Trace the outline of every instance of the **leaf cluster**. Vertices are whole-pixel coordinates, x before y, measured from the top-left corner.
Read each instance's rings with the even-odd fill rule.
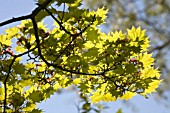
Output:
[[[155,91],[161,81],[159,79],[160,75],[158,70],[154,68],[154,60],[147,50],[149,43],[148,37],[146,36],[145,31],[139,27],[137,28],[133,27],[127,30],[127,33],[123,33],[122,31],[110,32],[107,34],[103,33],[98,26],[104,23],[106,16],[107,10],[100,8],[96,11],[90,11],[87,9],[80,9],[81,1],[79,0],[67,0],[63,1],[59,0],[50,2],[43,6],[47,1],[38,0],[38,9],[35,9],[31,15],[26,16],[26,19],[30,18],[31,20],[23,20],[21,24],[16,27],[7,29],[5,34],[0,34],[0,60],[0,71],[1,80],[0,91],[0,101],[3,106],[4,112],[41,112],[41,109],[36,108],[36,104],[45,100],[58,91],[59,89],[66,88],[73,85],[77,87],[83,95],[90,97],[89,102],[96,103],[102,101],[115,101],[118,99],[126,100],[131,99],[134,95],[139,94],[145,96]],[[47,16],[54,18],[54,24],[53,28],[49,30],[40,20],[42,20]],[[55,4],[57,6],[63,5],[69,7],[62,10],[64,11],[59,11],[51,6],[51,4]],[[89,103],[86,103],[83,107],[90,107]],[[21,18],[15,18],[12,22]],[[12,45],[13,38],[15,40]]]

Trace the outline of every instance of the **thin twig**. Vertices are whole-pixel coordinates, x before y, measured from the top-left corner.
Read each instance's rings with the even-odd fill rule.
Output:
[[[44,8],[47,13],[59,24],[61,30],[65,31],[66,33],[71,35],[72,36],[71,32],[67,31],[66,29],[62,24],[62,22],[61,22],[56,18],[55,17],[47,8]],[[39,3],[38,5],[41,7],[41,5]]]
[[[73,37],[75,37],[81,35],[84,31],[85,33],[85,30],[93,24],[96,19],[96,15],[93,16],[92,21],[92,22],[88,24],[85,28],[80,31],[79,33],[73,34],[70,32],[66,30],[66,29],[62,24],[62,22],[61,22],[56,18],[55,17],[45,6],[44,9],[45,9],[47,13],[49,13],[50,16],[57,22],[60,27],[60,29],[64,31],[66,33]],[[42,6],[40,4],[37,5]]]
[[[64,3],[62,15],[61,22],[63,21],[65,12],[65,3]]]
[[[93,24],[95,20],[95,14],[92,20],[92,22],[91,22],[83,29],[78,33],[76,34],[71,34],[71,32],[67,31],[63,25],[62,26],[62,22],[61,22],[57,19],[56,19],[52,13],[46,8],[45,9],[49,14],[49,16],[50,14],[52,18],[57,22],[61,29],[62,30],[63,30],[68,34],[74,38],[69,42],[69,43],[64,49],[57,57],[55,61],[59,58],[61,57],[61,56],[67,49],[71,44],[77,37],[78,36],[82,34],[84,31],[85,33],[85,30]]]

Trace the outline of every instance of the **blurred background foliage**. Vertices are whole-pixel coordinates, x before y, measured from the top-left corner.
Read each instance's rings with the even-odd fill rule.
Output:
[[[99,7],[101,7],[105,6],[106,9],[109,9],[108,17],[106,21],[106,23],[102,28],[104,32],[120,30],[126,31],[127,27],[129,29],[133,26],[138,27],[136,26],[141,26],[142,28],[147,30],[147,35],[149,36],[150,40],[151,46],[149,51],[154,53],[153,55],[156,59],[155,63],[158,68],[159,66],[160,72],[162,75],[163,82],[159,89],[158,90],[158,96],[157,94],[155,95],[156,99],[161,101],[163,100],[170,101],[170,50],[169,52],[170,46],[170,0],[85,0],[85,5],[91,9],[91,10],[95,10]]]

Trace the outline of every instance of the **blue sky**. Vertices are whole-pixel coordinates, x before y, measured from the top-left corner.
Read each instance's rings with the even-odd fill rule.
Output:
[[[139,96],[137,96],[127,102],[130,104],[123,104],[123,102],[119,100],[116,102],[110,102],[105,104],[110,107],[109,109],[104,111],[103,113],[115,113],[119,108],[123,108],[123,113],[132,113],[132,109],[136,108],[136,113],[169,113],[170,109],[170,108],[168,110],[163,103],[164,102],[156,102],[155,99],[154,100],[152,96],[149,96],[149,99],[144,99],[146,98]],[[75,92],[66,92],[62,94],[56,94],[54,95],[49,99],[45,102],[43,102],[40,104],[38,104],[38,107],[42,109],[43,109],[44,113],[77,113],[76,107],[75,106],[75,102],[76,104],[78,100],[77,97],[77,93]],[[28,14],[30,14],[32,10],[36,7],[35,2],[34,0],[0,0],[0,22],[4,21],[7,19],[11,19],[12,17],[16,17]],[[0,33],[3,33],[4,29],[9,27],[15,25],[19,23],[15,23],[2,27],[0,27]],[[47,22],[48,24],[48,20],[46,20]],[[170,103],[169,106],[170,107]]]

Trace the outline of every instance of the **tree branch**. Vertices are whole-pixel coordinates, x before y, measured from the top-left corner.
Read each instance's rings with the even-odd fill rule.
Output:
[[[1,23],[0,22],[0,27],[5,25],[19,21],[27,19],[31,18],[30,17],[30,15],[25,15],[27,16],[23,16],[15,18],[10,19]]]
[[[63,25],[62,26],[62,22],[61,22],[56,18],[55,17],[48,9],[44,7],[43,10],[44,8],[46,12],[59,24],[61,30],[65,31],[66,33],[72,36],[71,32],[67,31]],[[43,7],[39,4],[36,4],[40,7]]]
[[[3,113],[6,113],[6,109],[7,99],[7,84],[6,84],[10,74],[12,66],[15,61],[15,60],[17,57],[15,55],[14,57],[11,63],[10,63],[8,72],[6,77],[4,81],[4,93],[5,91],[4,99],[4,103],[3,108],[4,106]]]
[[[24,16],[22,16],[15,18],[10,19],[6,21],[0,23],[0,27],[8,24],[23,20],[31,18],[32,19],[33,17],[34,19],[36,15],[44,8],[51,2],[53,1],[51,0],[47,0],[41,4],[41,7],[38,7],[34,10],[33,10],[31,14]],[[11,63],[10,63],[8,72],[6,77],[4,81],[4,92],[5,92],[3,105],[4,109],[3,108],[3,113],[6,113],[7,97],[7,82],[11,72],[12,66],[14,63],[16,59],[17,58],[24,55],[25,54],[26,54],[34,50],[38,47],[38,49],[40,49],[39,46],[37,46],[23,53],[18,55],[14,55],[14,57]],[[39,33],[36,31],[35,31],[35,32]],[[38,40],[37,41],[38,43]]]
[[[60,56],[61,58],[61,56],[67,49],[76,38],[76,37],[80,35],[84,32],[85,32],[85,30],[93,24],[96,18],[95,19],[95,14],[93,18],[92,17],[92,22],[91,22],[83,29],[78,33],[74,34],[71,34],[71,32],[67,31],[63,25],[62,24],[62,20],[61,22],[57,19],[55,17],[47,8],[43,8],[47,11],[47,14],[48,12],[50,16],[57,22],[61,29],[62,30],[63,30],[68,34],[74,38],[69,42],[69,43],[64,49],[61,53],[60,52],[56,59],[55,61],[54,59],[54,63]],[[37,5],[42,6],[40,4]]]
[[[90,23],[83,29],[78,33],[77,34],[73,34],[70,32],[66,30],[66,29],[62,24],[62,22],[61,22],[56,18],[55,17],[45,6],[44,8],[49,15],[57,22],[60,27],[60,29],[64,31],[71,36],[74,37],[78,36],[84,32],[85,32],[85,30],[93,24],[96,19],[96,15],[94,15],[91,23]],[[38,5],[42,7],[39,3]]]
[[[95,75],[93,76],[99,75],[103,75],[101,74],[106,73],[104,72],[95,74],[88,73],[78,72],[75,70],[69,70],[65,68],[61,68],[63,67],[56,65],[58,64],[49,63],[44,57],[41,52],[40,44],[40,40],[38,34],[38,28],[35,18],[31,18],[32,20],[34,32],[36,39],[37,46],[38,50],[38,53],[41,59],[45,62],[47,66],[54,66],[52,67],[57,68],[63,71],[68,72],[75,74],[88,75]]]
[[[170,44],[170,40],[169,40],[160,46],[158,46],[150,50],[150,52],[152,52],[156,50],[160,50],[164,48]]]
[[[0,27],[11,23],[23,20],[27,19],[31,19],[29,18],[34,17],[44,8],[51,2],[53,1],[51,0],[47,0],[41,4],[41,7],[37,7],[37,8],[33,10],[31,14],[24,16],[13,18],[6,21],[0,23]]]
[[[22,56],[36,49],[37,47],[37,46],[25,52],[18,55],[14,55],[14,57],[11,63],[10,63],[8,72],[6,77],[4,81],[4,93],[5,91],[4,99],[4,103],[3,108],[4,106],[3,113],[6,113],[6,109],[7,99],[7,82],[11,72],[12,66],[15,61],[18,57]]]

